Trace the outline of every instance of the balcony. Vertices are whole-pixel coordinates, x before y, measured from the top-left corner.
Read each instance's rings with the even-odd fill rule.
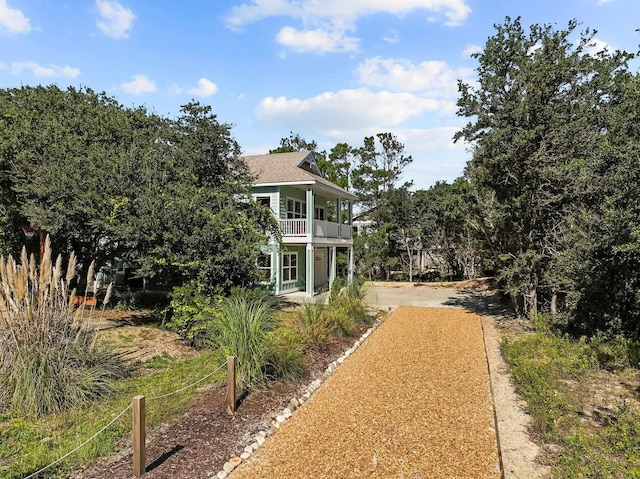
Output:
[[[320,220],[313,220],[313,238],[320,238],[352,239],[352,226],[348,224],[342,224]],[[308,219],[282,219],[278,221],[283,238],[289,239],[294,238],[298,238],[307,240],[309,235]]]

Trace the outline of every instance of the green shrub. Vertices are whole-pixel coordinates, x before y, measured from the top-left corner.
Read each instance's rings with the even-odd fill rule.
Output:
[[[344,293],[347,297],[360,301],[364,301],[367,293],[366,284],[366,279],[360,276],[358,277],[354,277],[352,281],[346,287]]]
[[[265,381],[265,369],[269,356],[267,346],[268,333],[276,327],[273,315],[273,309],[270,302],[257,299],[247,299],[241,296],[224,299],[220,307],[220,316],[213,324],[214,328],[210,332],[209,340],[211,345],[219,350],[226,356],[235,356],[237,360],[237,381],[241,388],[254,389],[263,385]]]
[[[77,308],[75,304],[75,291],[70,291],[70,284],[75,275],[75,254],[71,255],[65,276],[63,277],[61,256],[52,264],[50,243],[48,237],[40,267],[36,267],[34,255],[29,260],[23,248],[20,267],[12,258],[0,258],[0,398],[3,402],[0,407],[16,409],[27,415],[36,417],[81,406],[111,393],[114,380],[126,374],[124,364],[116,353],[96,341],[96,330],[89,326],[84,305]],[[91,283],[93,272],[93,263],[89,268],[87,284]],[[109,299],[110,289],[104,302]]]
[[[193,281],[181,286],[175,287],[170,294],[170,306],[162,326],[176,333],[196,347],[205,347],[206,338],[210,339],[210,332],[215,329],[217,320],[222,316],[220,309],[223,302],[223,296],[209,296],[202,284]]]
[[[299,335],[304,345],[311,349],[320,350],[324,348],[331,338],[333,330],[331,322],[326,312],[326,307],[324,303],[319,300],[313,301],[304,302],[296,312],[292,325]]]
[[[266,366],[266,372],[269,376],[288,380],[297,379],[303,377],[306,371],[304,362],[303,347],[300,337],[295,330],[285,327],[280,327],[268,333],[266,340],[267,353]]]

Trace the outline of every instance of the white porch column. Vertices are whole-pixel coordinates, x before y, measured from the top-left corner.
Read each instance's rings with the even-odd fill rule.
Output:
[[[272,258],[275,275],[275,289],[274,294],[279,296],[280,292],[281,280],[282,274],[280,266],[281,263],[280,258],[281,254],[278,248],[275,248],[275,250],[272,254]]]
[[[338,225],[338,238],[341,238],[342,223],[341,216],[341,200],[337,197],[335,201],[336,215],[336,222]]]
[[[348,283],[351,283],[353,280],[354,260],[354,251],[353,246],[349,246],[349,257],[348,278]]]
[[[308,187],[306,193],[306,205],[307,227],[307,236],[310,241],[315,233],[314,228],[314,207],[315,209],[313,191],[311,187]]]
[[[314,293],[314,264],[315,260],[314,255],[314,247],[312,243],[307,243],[306,252],[306,292],[309,297],[313,297]]]
[[[330,258],[329,283],[329,287],[330,291],[333,286],[334,281],[336,278],[337,266],[336,249],[335,245],[329,249]]]

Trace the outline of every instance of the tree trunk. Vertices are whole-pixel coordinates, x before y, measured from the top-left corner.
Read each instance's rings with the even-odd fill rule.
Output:
[[[554,290],[552,293],[551,301],[550,306],[550,312],[553,316],[557,314],[557,292]]]

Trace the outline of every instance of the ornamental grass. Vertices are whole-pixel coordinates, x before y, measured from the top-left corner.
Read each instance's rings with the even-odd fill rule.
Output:
[[[11,256],[0,258],[0,410],[14,410],[32,417],[38,417],[79,407],[110,394],[114,380],[126,375],[126,368],[117,354],[98,343],[96,331],[89,323],[90,310],[82,302],[76,306],[76,292],[70,286],[76,275],[77,260],[74,253],[70,256],[64,272],[62,255],[52,262],[50,241],[47,237],[41,263],[37,267],[34,255],[28,256],[23,247],[19,265]],[[92,283],[94,267],[92,263],[88,270],[87,285]],[[95,288],[91,293],[86,290],[84,296],[97,297]],[[111,289],[110,285],[103,303],[108,302]]]

